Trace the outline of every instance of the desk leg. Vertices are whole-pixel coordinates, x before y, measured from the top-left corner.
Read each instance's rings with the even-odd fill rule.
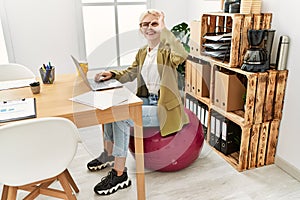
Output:
[[[140,106],[135,106],[135,107],[131,109],[130,114],[131,112],[131,119],[133,119],[134,123],[134,135],[135,149],[136,169],[136,176],[137,190],[137,194],[138,200],[144,200],[146,199],[145,194],[145,186],[144,165],[144,155],[143,140],[143,136],[142,115],[142,107]]]

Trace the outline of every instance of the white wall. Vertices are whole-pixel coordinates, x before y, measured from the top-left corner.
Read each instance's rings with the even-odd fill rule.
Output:
[[[273,64],[276,53],[278,42],[280,35],[288,35],[290,38],[290,44],[287,68],[289,71],[285,100],[283,111],[283,116],[280,128],[276,157],[286,162],[293,169],[300,171],[300,158],[299,154],[300,128],[298,125],[300,117],[300,105],[298,98],[300,94],[299,89],[300,81],[299,77],[300,71],[300,67],[298,67],[300,60],[297,49],[300,48],[300,30],[298,26],[296,13],[299,13],[299,7],[297,1],[266,0],[263,0],[262,12],[273,12],[272,29],[276,30],[273,46]],[[220,9],[220,5],[219,1],[196,0],[188,0],[186,1],[188,12],[188,21],[199,19],[202,13],[215,11]]]
[[[187,23],[188,22],[187,19],[188,10],[186,9],[188,6],[188,1],[180,0],[174,0],[170,1],[166,0],[152,0],[151,3],[151,8],[156,8],[154,9],[162,10],[165,14],[166,15],[165,22],[168,29],[172,28],[173,26],[178,24],[184,21]]]
[[[219,1],[213,0],[210,1],[206,0],[187,0],[188,8],[187,6],[188,13],[187,17],[189,22],[193,20],[200,20],[201,16],[203,13],[219,11],[221,10],[221,5],[220,0]]]
[[[71,61],[70,56],[72,54],[77,57],[79,56],[81,51],[79,39],[77,18],[78,14],[78,6],[81,0],[47,0],[25,0],[0,0],[0,10],[1,18],[9,28],[6,31],[4,35],[8,42],[10,42],[12,48],[8,50],[14,54],[9,57],[9,61],[23,64],[29,67],[34,73],[38,74],[38,68],[44,63],[51,61],[52,64],[56,66],[56,73],[67,73],[71,71],[75,71]]]

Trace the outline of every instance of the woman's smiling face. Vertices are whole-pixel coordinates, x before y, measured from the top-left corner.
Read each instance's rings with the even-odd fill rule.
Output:
[[[150,14],[146,16],[145,16],[141,23],[140,22],[140,27],[141,31],[146,39],[150,41],[156,40],[159,39],[160,35],[160,31],[159,33],[155,28],[159,26],[158,19],[158,17],[151,14]]]

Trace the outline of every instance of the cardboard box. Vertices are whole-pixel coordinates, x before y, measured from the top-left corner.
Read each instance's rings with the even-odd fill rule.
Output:
[[[226,111],[232,111],[239,110],[243,109],[244,103],[242,98],[246,91],[245,87],[235,74],[227,74],[219,71],[215,71],[215,77],[214,104],[220,108]]]
[[[198,56],[200,55],[200,46],[201,34],[200,36],[201,30],[201,22],[196,20],[192,20],[190,24],[190,54],[197,57]]]
[[[210,91],[209,93],[210,87],[210,80],[211,72],[210,74],[211,68],[209,65],[204,65],[196,63],[195,62],[196,70],[196,75],[197,79],[196,86],[196,96],[199,97],[209,97]]]

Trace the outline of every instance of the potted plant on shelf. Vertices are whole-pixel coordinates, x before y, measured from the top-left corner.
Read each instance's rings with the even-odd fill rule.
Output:
[[[190,28],[189,28],[187,23],[183,22],[182,23],[175,25],[171,30],[171,31],[175,36],[175,37],[179,39],[186,50],[189,54],[190,50],[189,42],[190,36]],[[180,64],[177,69],[178,73],[178,86],[181,91],[184,91],[185,81],[185,61],[184,63]]]

